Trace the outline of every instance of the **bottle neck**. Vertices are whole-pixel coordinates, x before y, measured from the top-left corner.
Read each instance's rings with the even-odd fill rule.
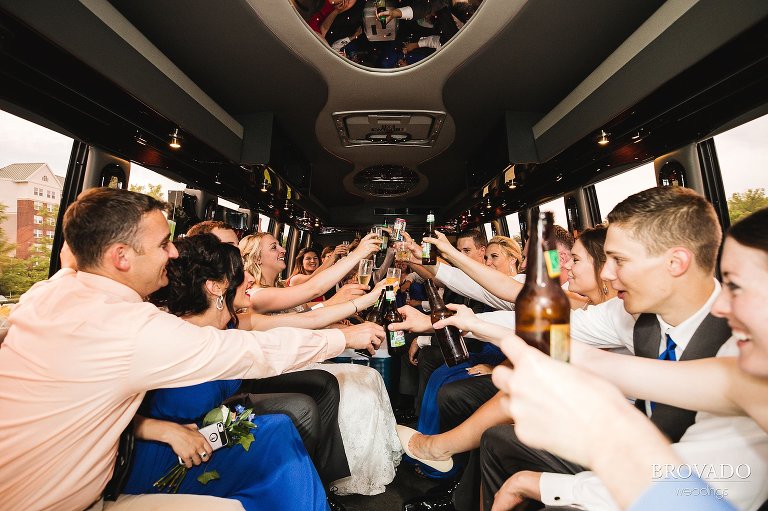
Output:
[[[426,282],[426,290],[428,299],[430,306],[431,311],[441,310],[446,308],[444,303],[437,291],[437,289],[434,283],[430,278]]]
[[[526,274],[526,282],[531,281],[537,285],[543,287],[553,283],[558,286],[561,269],[551,221],[548,215],[540,214],[534,221],[531,230],[531,235],[528,241],[530,245],[528,252],[528,258]]]

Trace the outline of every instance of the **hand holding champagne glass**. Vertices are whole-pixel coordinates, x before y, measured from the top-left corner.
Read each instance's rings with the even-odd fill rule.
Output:
[[[371,259],[363,259],[359,261],[357,277],[359,284],[367,286],[369,285],[372,275],[374,265],[374,261]]]

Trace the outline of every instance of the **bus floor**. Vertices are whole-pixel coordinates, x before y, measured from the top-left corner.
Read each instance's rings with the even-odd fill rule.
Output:
[[[399,511],[403,509],[403,504],[410,499],[424,495],[434,490],[443,483],[425,478],[417,474],[413,465],[406,463],[401,463],[397,470],[395,478],[386,488],[384,493],[373,496],[357,495],[337,496],[336,500],[344,506],[347,511]]]

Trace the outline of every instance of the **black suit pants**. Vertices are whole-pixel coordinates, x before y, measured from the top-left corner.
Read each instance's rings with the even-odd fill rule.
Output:
[[[499,391],[493,384],[490,375],[483,375],[449,383],[440,388],[438,395],[438,404],[440,415],[441,431],[447,431],[457,426],[466,420],[481,406]],[[477,508],[479,500],[479,485],[480,481],[479,464],[479,456],[476,449],[469,453],[455,456],[466,465],[459,484],[453,493],[453,501],[457,510],[466,511]]]
[[[513,425],[501,425],[489,429],[482,435],[480,449],[480,469],[483,492],[483,508],[488,511],[492,508],[494,495],[508,478],[517,472],[526,470],[567,474],[574,474],[587,470],[583,467],[565,460],[545,451],[528,447],[517,438]],[[534,503],[531,509],[542,506]]]
[[[322,370],[305,370],[260,379],[243,380],[239,391],[251,394],[270,394],[257,402],[259,407],[253,411],[260,414],[275,413],[283,413],[289,416],[298,430],[324,484],[349,476],[350,471],[339,427],[338,414],[340,394],[338,381],[333,374]]]

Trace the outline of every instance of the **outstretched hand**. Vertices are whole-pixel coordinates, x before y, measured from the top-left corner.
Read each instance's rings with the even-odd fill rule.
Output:
[[[398,310],[405,320],[399,323],[391,323],[389,326],[389,331],[404,330],[415,333],[428,333],[433,332],[433,330],[430,316],[423,313],[408,305],[399,308]]]
[[[464,305],[458,304],[446,304],[447,308],[456,312],[454,315],[439,321],[434,324],[434,328],[442,328],[446,326],[454,326],[463,332],[468,332],[473,330],[477,323],[478,319],[472,309]]]
[[[360,258],[358,259],[363,259],[376,252],[379,251],[381,244],[379,237],[374,233],[370,233],[361,239],[359,244],[351,254]]]
[[[445,255],[457,250],[453,246],[447,238],[442,232],[436,231],[435,237],[424,237],[422,241],[429,242],[439,250],[441,254]]]
[[[347,348],[360,349],[366,349],[372,356],[385,338],[385,331],[381,326],[371,322],[365,322],[358,325],[348,327],[341,330],[345,337]]]
[[[503,408],[514,419],[516,426],[515,431],[520,440],[532,447],[545,449],[557,455],[586,466],[593,466],[595,453],[614,444],[607,438],[612,435],[623,437],[615,439],[620,443],[626,438],[631,438],[626,429],[617,427],[617,422],[623,422],[623,418],[645,420],[643,416],[632,407],[616,387],[593,374],[552,358],[529,346],[517,336],[511,335],[501,341],[501,348],[515,368],[499,366],[493,370],[493,382],[505,395],[502,401]]]

